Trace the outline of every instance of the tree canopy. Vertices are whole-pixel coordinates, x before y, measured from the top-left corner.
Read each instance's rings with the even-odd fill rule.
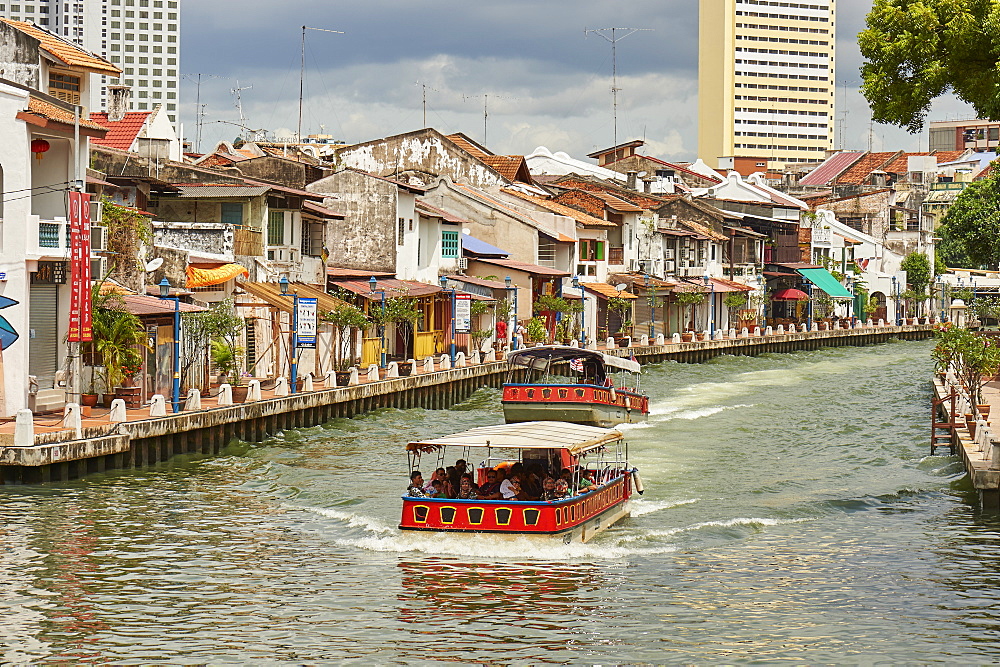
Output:
[[[901,263],[900,268],[907,272],[907,282],[917,295],[923,296],[927,287],[931,280],[931,264],[926,254],[914,251],[908,254]]]
[[[960,99],[972,105],[981,119],[1000,120],[1000,4],[991,0],[876,0],[867,18],[867,28],[858,35],[861,52],[866,61],[861,70],[863,81],[862,91],[871,105],[874,121],[902,126],[913,132],[920,130],[933,100],[951,90]]]
[[[949,267],[976,268],[996,268],[1000,262],[1000,174],[993,173],[982,180],[970,184],[959,194],[943,219],[942,226],[937,230],[941,240],[937,247],[942,259]]]

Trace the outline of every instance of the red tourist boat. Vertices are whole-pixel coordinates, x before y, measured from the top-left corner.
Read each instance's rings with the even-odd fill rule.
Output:
[[[422,458],[427,464],[427,472],[443,465],[453,457],[471,461],[471,450],[482,451],[484,458],[471,470],[480,486],[486,483],[487,472],[508,469],[518,462],[526,470],[539,469],[558,476],[566,468],[571,476],[570,490],[581,486],[583,476],[592,477],[594,484],[585,491],[552,500],[470,500],[404,495],[400,530],[503,534],[517,536],[556,536],[566,542],[587,540],[628,516],[627,503],[634,489],[642,494],[642,486],[636,469],[627,463],[627,446],[620,431],[560,422],[523,422],[521,423],[482,427],[451,435],[408,443],[407,450],[411,474],[419,470]]]
[[[595,350],[588,350],[575,347],[554,345],[529,348],[509,352],[508,358],[511,368],[507,383],[503,387],[502,402],[505,418],[508,423],[537,420],[563,421],[603,427],[612,427],[622,423],[635,423],[645,421],[649,413],[649,397],[639,392],[640,364],[634,360],[611,356]],[[512,382],[514,374],[520,367],[529,369],[528,382],[518,383]],[[623,377],[616,387],[612,377],[613,372],[620,372]]]

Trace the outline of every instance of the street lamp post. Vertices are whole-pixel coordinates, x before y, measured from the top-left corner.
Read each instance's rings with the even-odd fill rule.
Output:
[[[578,275],[574,275],[572,281],[573,288],[581,290],[580,291],[582,307],[581,312],[581,347],[585,349],[587,344],[586,339],[585,314],[586,312],[586,293],[581,284]]]
[[[385,317],[386,307],[385,298],[386,294],[384,289],[377,289],[377,279],[373,276],[369,279],[370,290],[372,294],[379,292],[380,296],[382,318],[379,325],[380,339],[380,368],[385,369],[387,365],[387,357],[385,333]]]
[[[714,294],[714,283],[708,274],[705,274],[703,278],[705,286],[711,288],[709,302],[710,334],[710,338],[714,338],[715,329]]]
[[[897,327],[901,325],[901,319],[899,309],[899,294],[897,277],[894,274],[891,278],[895,312],[894,313],[894,319]]]
[[[292,344],[290,374],[290,393],[297,393],[298,340],[298,298],[297,289],[293,289],[291,294],[293,303],[292,316]],[[282,276],[279,282],[281,290],[281,294],[285,296],[289,296],[289,282],[287,276]]]
[[[455,301],[456,291],[455,287],[447,288],[448,281],[446,276],[440,276],[440,282],[442,290],[451,292],[450,303],[451,309],[450,332],[450,359],[453,366],[456,358],[456,340],[455,323],[456,314],[455,309],[456,305]]]
[[[511,340],[511,350],[517,350],[520,342],[516,334],[517,320],[517,287],[512,285],[512,280],[510,276],[506,276],[504,280],[508,296],[512,303],[512,316],[513,320],[510,324],[509,328]]]
[[[174,301],[173,324],[173,359],[172,398],[173,413],[180,413],[180,401],[179,397],[180,389],[180,318],[179,311],[180,295],[170,296],[170,285],[165,276],[158,285],[161,299]]]

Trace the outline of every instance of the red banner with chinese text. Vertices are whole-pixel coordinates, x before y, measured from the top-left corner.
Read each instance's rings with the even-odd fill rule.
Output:
[[[68,342],[87,342],[92,340],[92,320],[90,292],[91,288],[90,263],[90,194],[75,192],[69,192],[70,259],[71,268],[69,325],[67,338]]]

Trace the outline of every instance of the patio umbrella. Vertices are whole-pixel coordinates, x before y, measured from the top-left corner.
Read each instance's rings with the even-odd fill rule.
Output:
[[[808,300],[809,298],[808,294],[800,290],[791,288],[775,291],[772,296],[772,300],[779,301],[793,301]]]

